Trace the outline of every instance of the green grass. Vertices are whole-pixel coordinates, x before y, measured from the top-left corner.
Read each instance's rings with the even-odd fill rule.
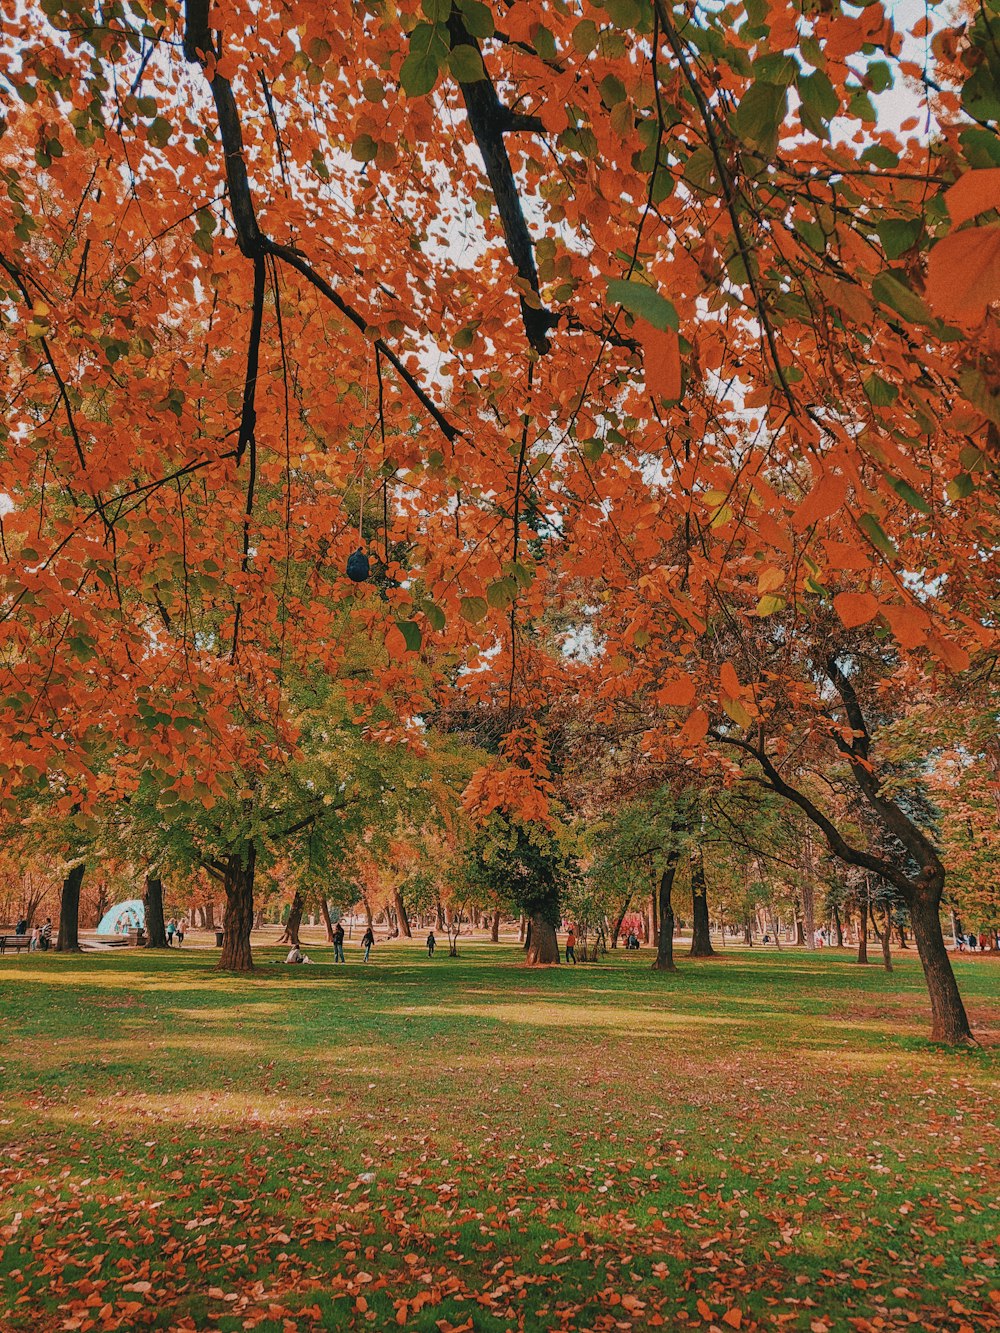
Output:
[[[891,976],[841,955],[731,951],[665,978],[649,971],[649,955],[616,955],[597,965],[527,972],[515,947],[467,946],[458,960],[398,944],[378,947],[374,964],[285,969],[272,949],[252,978],[216,974],[212,952],[22,957],[0,960],[0,1011],[5,1019],[0,1078],[0,1328],[377,1328],[507,1330],[734,1326],[795,1329],[1000,1329],[1000,1046],[1000,965],[988,958],[955,963],[984,1048],[951,1054],[927,1043],[928,1008],[916,961],[906,957]]]

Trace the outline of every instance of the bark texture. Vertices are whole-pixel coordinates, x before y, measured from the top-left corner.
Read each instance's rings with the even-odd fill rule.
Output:
[[[700,852],[692,859],[691,872],[693,927],[690,957],[704,957],[713,956],[715,952],[711,942],[706,880],[704,872],[704,863]]]
[[[61,893],[58,937],[55,947],[58,952],[80,951],[79,934],[79,912],[81,888],[85,870],[85,863],[80,862],[69,870],[64,879]]]
[[[250,936],[254,919],[254,881],[256,857],[256,847],[251,843],[244,853],[230,854],[225,863],[224,882],[226,901],[224,921],[224,942],[217,969],[235,972],[250,972],[253,968]]]
[[[527,950],[526,961],[528,966],[558,964],[560,960],[558,943],[555,926],[544,916],[535,912],[530,919],[530,943]]]
[[[163,906],[163,888],[161,879],[157,876],[147,874],[145,883],[144,902],[145,912],[146,948],[167,948],[168,944],[166,935]]]

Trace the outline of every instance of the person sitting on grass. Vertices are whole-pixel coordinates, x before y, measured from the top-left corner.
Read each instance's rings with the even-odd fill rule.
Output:
[[[364,950],[364,963],[369,960],[370,951],[375,942],[375,938],[370,924],[362,937],[361,944]]]
[[[312,960],[302,953],[298,945],[293,944],[285,960],[285,964],[310,964]]]

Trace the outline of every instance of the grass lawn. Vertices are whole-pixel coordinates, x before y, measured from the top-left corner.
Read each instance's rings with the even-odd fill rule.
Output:
[[[854,967],[847,954],[732,950],[666,978],[649,971],[650,955],[617,953],[598,965],[526,972],[514,946],[466,945],[459,960],[398,943],[377,946],[372,965],[282,967],[275,949],[258,952],[258,973],[242,980],[216,974],[212,951],[28,956],[0,960],[0,1330],[397,1328],[432,1330],[727,1328],[998,1330],[1000,1322],[1000,962],[955,960],[983,1049],[948,1053],[927,1043],[928,1006],[913,954],[892,973]]]

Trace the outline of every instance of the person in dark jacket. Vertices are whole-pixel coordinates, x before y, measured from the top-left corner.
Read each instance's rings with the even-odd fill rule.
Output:
[[[428,956],[432,959],[436,945],[436,938],[432,929],[428,934],[426,943],[427,945]]]
[[[368,962],[370,951],[376,941],[371,927],[369,924],[361,940],[361,944],[364,949],[364,957],[363,961]]]
[[[338,921],[334,930],[333,940],[335,955],[335,963],[345,963],[344,948],[343,949],[345,934],[342,922]]]

